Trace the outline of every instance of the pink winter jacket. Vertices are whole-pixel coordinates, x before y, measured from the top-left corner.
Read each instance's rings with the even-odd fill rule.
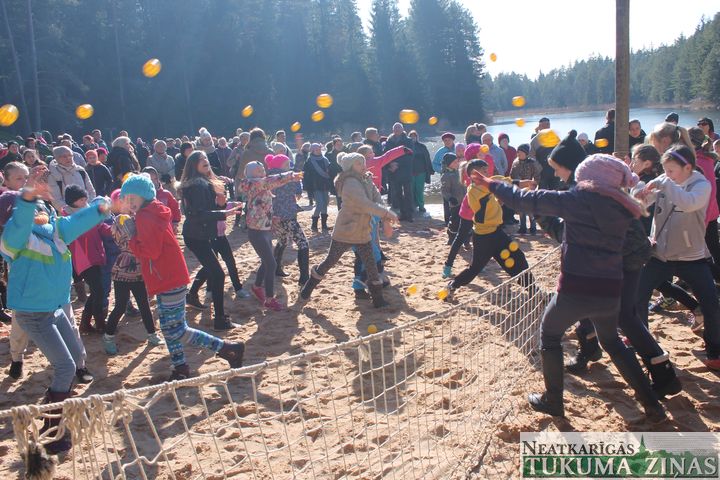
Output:
[[[714,164],[713,159],[708,156],[701,150],[696,150],[696,163],[703,171],[704,175],[711,185],[711,193],[710,198],[706,212],[705,225],[707,226],[712,220],[717,220],[720,213],[720,209],[718,205],[716,196],[717,190],[716,179],[714,171]]]
[[[100,223],[83,234],[68,245],[70,251],[72,256],[72,262],[75,273],[79,276],[86,270],[93,266],[101,266],[106,264],[106,254],[101,237],[112,238],[111,226],[105,223]],[[72,213],[68,207],[65,207],[62,212],[65,217]]]

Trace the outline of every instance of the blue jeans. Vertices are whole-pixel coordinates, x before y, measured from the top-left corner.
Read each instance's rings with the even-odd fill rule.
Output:
[[[315,203],[315,209],[312,216],[317,218],[321,215],[326,215],[329,201],[329,191],[323,191],[317,190],[313,192],[313,196]]]
[[[639,282],[637,298],[637,310],[643,322],[648,325],[648,303],[652,295],[652,291],[666,281],[676,276],[688,283],[693,293],[699,301],[704,318],[704,338],[707,357],[713,359],[720,357],[720,307],[714,281],[708,260],[684,261],[673,261],[663,262],[656,258],[651,258],[642,271]]]
[[[55,370],[53,379],[49,389],[53,392],[64,393],[70,391],[76,371],[76,366],[82,363],[83,350],[65,313],[61,308],[53,312],[15,312],[15,319],[19,325],[47,358]]]

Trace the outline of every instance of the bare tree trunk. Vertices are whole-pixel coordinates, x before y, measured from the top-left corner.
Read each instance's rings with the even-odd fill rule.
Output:
[[[616,73],[615,98],[616,102],[615,137],[614,149],[622,158],[629,153],[629,94],[630,72],[629,64],[630,60],[629,43],[629,0],[616,0]]]
[[[122,124],[122,128],[127,128],[126,121],[126,108],[124,92],[123,72],[120,52],[118,28],[118,20],[115,1],[114,0],[110,0],[112,10],[114,34],[118,75],[120,105]]]
[[[13,59],[14,67],[21,99],[22,116],[25,123],[25,127],[28,133],[32,131],[29,116],[22,78],[19,66],[19,63],[17,51],[15,47],[12,31],[5,3],[5,0],[0,0],[0,5],[3,15],[9,43]]]
[[[34,92],[35,129],[36,131],[40,131],[42,129],[40,96],[39,91],[39,85],[37,63],[37,59],[36,44],[35,40],[32,10],[32,0],[27,0],[27,7],[28,25],[30,45],[30,50]]]

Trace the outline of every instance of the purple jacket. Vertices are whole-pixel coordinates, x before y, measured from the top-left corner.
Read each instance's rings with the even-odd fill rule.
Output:
[[[623,243],[632,218],[632,214],[617,202],[599,194],[574,188],[567,191],[554,191],[546,190],[526,191],[498,182],[491,182],[490,189],[500,201],[517,211],[538,215],[563,217],[565,225],[562,241],[561,275],[559,279],[558,290],[568,293],[606,297],[620,297],[623,274]]]
[[[291,220],[297,218],[297,213],[301,210],[297,204],[296,195],[302,194],[302,187],[300,182],[289,182],[272,190],[275,197],[273,200],[273,216],[277,217],[281,220]],[[285,171],[281,169],[271,169],[266,172],[270,175],[284,173]]]

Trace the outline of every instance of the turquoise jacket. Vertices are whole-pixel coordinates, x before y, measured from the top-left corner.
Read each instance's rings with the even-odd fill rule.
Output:
[[[442,160],[445,153],[455,153],[454,148],[452,149],[443,146],[436,152],[434,157],[432,161],[432,165],[435,173],[442,173]]]
[[[67,245],[94,226],[101,222],[105,217],[97,208],[98,203],[106,200],[97,199],[89,206],[68,217],[57,217],[51,214],[49,224],[37,225],[34,221],[37,204],[33,202],[27,202],[18,195],[12,215],[5,227],[0,243],[0,253],[10,265],[7,290],[8,308],[19,311],[32,312],[51,312],[70,302],[70,291],[72,275],[71,255]]]

